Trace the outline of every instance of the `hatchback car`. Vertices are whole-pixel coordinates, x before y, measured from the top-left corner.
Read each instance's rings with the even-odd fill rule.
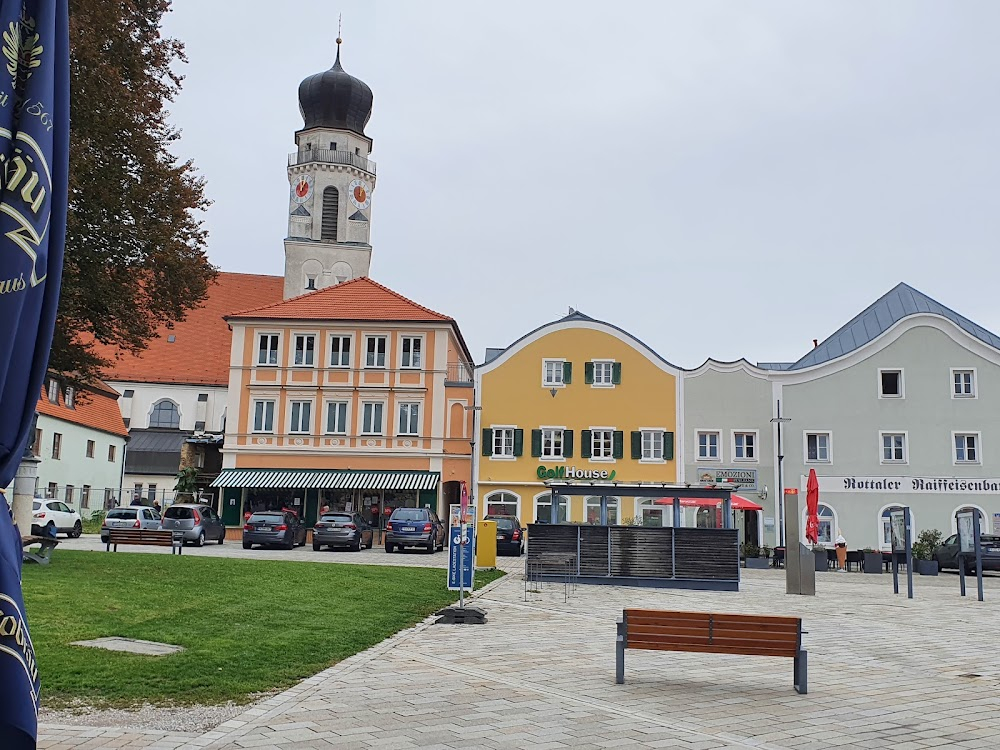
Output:
[[[366,547],[371,549],[373,542],[373,528],[358,514],[346,513],[326,513],[321,516],[313,528],[312,545],[314,551],[319,551],[324,545],[333,548],[339,546],[345,546],[357,552]]]
[[[31,532],[34,535],[54,536],[58,533],[64,533],[73,538],[78,538],[82,533],[82,522],[79,513],[61,501],[50,499],[34,499]]]
[[[1000,536],[983,534],[980,538],[981,547],[982,570],[1000,571]],[[960,551],[959,536],[955,534],[946,539],[934,554],[934,558],[938,563],[940,569],[952,568],[957,570],[959,566],[958,556]],[[965,574],[975,574],[976,567],[974,555],[966,555],[965,564]]]
[[[516,516],[500,515],[488,515],[484,520],[495,521],[497,525],[496,535],[497,553],[519,556],[524,553],[524,531],[519,520]]]
[[[160,515],[154,508],[142,506],[117,507],[108,511],[102,524],[101,533],[101,542],[107,544],[110,528],[160,529],[161,521]]]
[[[221,518],[210,506],[203,504],[174,504],[164,510],[162,518],[160,529],[172,531],[176,534],[181,533],[185,543],[192,542],[197,546],[203,546],[206,540],[217,541],[220,545],[224,543],[226,530]]]
[[[296,514],[282,511],[261,511],[252,513],[243,526],[243,549],[250,549],[254,544],[264,546],[277,546],[290,550],[295,546],[303,546],[306,541],[306,528]]]
[[[445,547],[446,530],[436,513],[428,508],[397,508],[392,513],[385,529],[385,549],[387,553],[397,549],[401,551],[406,547],[422,547],[430,554]]]

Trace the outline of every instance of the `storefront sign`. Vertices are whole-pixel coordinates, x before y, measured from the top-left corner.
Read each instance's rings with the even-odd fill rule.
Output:
[[[820,493],[859,493],[898,494],[910,493],[923,494],[981,494],[1000,495],[1000,478],[975,479],[971,478],[937,477],[899,477],[845,476],[819,476]],[[801,487],[805,489],[807,477],[801,476]]]
[[[540,465],[536,472],[536,477],[541,480],[552,479],[578,479],[601,480],[611,481],[615,479],[616,475],[616,470],[578,469],[574,466],[561,466],[550,468]]]
[[[753,490],[757,489],[757,470],[740,468],[711,468],[701,467],[696,470],[699,482],[704,483],[726,484],[727,483],[739,486],[740,488]]]

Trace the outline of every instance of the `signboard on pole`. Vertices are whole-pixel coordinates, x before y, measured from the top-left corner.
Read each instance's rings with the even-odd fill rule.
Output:
[[[473,591],[474,571],[475,523],[463,523],[463,518],[477,518],[475,505],[467,504],[464,514],[461,504],[451,504],[449,515],[448,590]]]
[[[993,513],[993,535],[1000,535],[1000,513]]]
[[[974,520],[972,512],[961,512],[957,514],[957,523],[960,541],[960,552],[970,554],[975,553],[974,534],[974,530],[973,526]]]
[[[906,548],[906,525],[904,511],[900,509],[890,512],[891,545],[894,552],[905,552]]]

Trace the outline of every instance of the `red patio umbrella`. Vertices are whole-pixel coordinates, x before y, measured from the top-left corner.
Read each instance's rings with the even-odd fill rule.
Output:
[[[818,503],[819,505],[819,484],[815,469],[810,469],[807,485],[807,519],[805,533],[806,540],[814,544],[818,544],[819,532]]]

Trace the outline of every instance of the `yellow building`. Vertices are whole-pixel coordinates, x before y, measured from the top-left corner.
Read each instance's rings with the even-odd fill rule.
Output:
[[[488,351],[487,362],[476,369],[477,430],[476,497],[480,515],[515,514],[525,523],[551,518],[551,496],[544,483],[548,479],[588,482],[675,483],[680,460],[675,454],[675,436],[679,431],[682,380],[677,369],[628,332],[577,312],[529,333],[505,349]],[[611,497],[606,510],[608,523],[643,523],[647,525],[670,525],[670,509],[650,498]],[[601,497],[583,494],[557,501],[556,516],[558,521],[600,522]]]

